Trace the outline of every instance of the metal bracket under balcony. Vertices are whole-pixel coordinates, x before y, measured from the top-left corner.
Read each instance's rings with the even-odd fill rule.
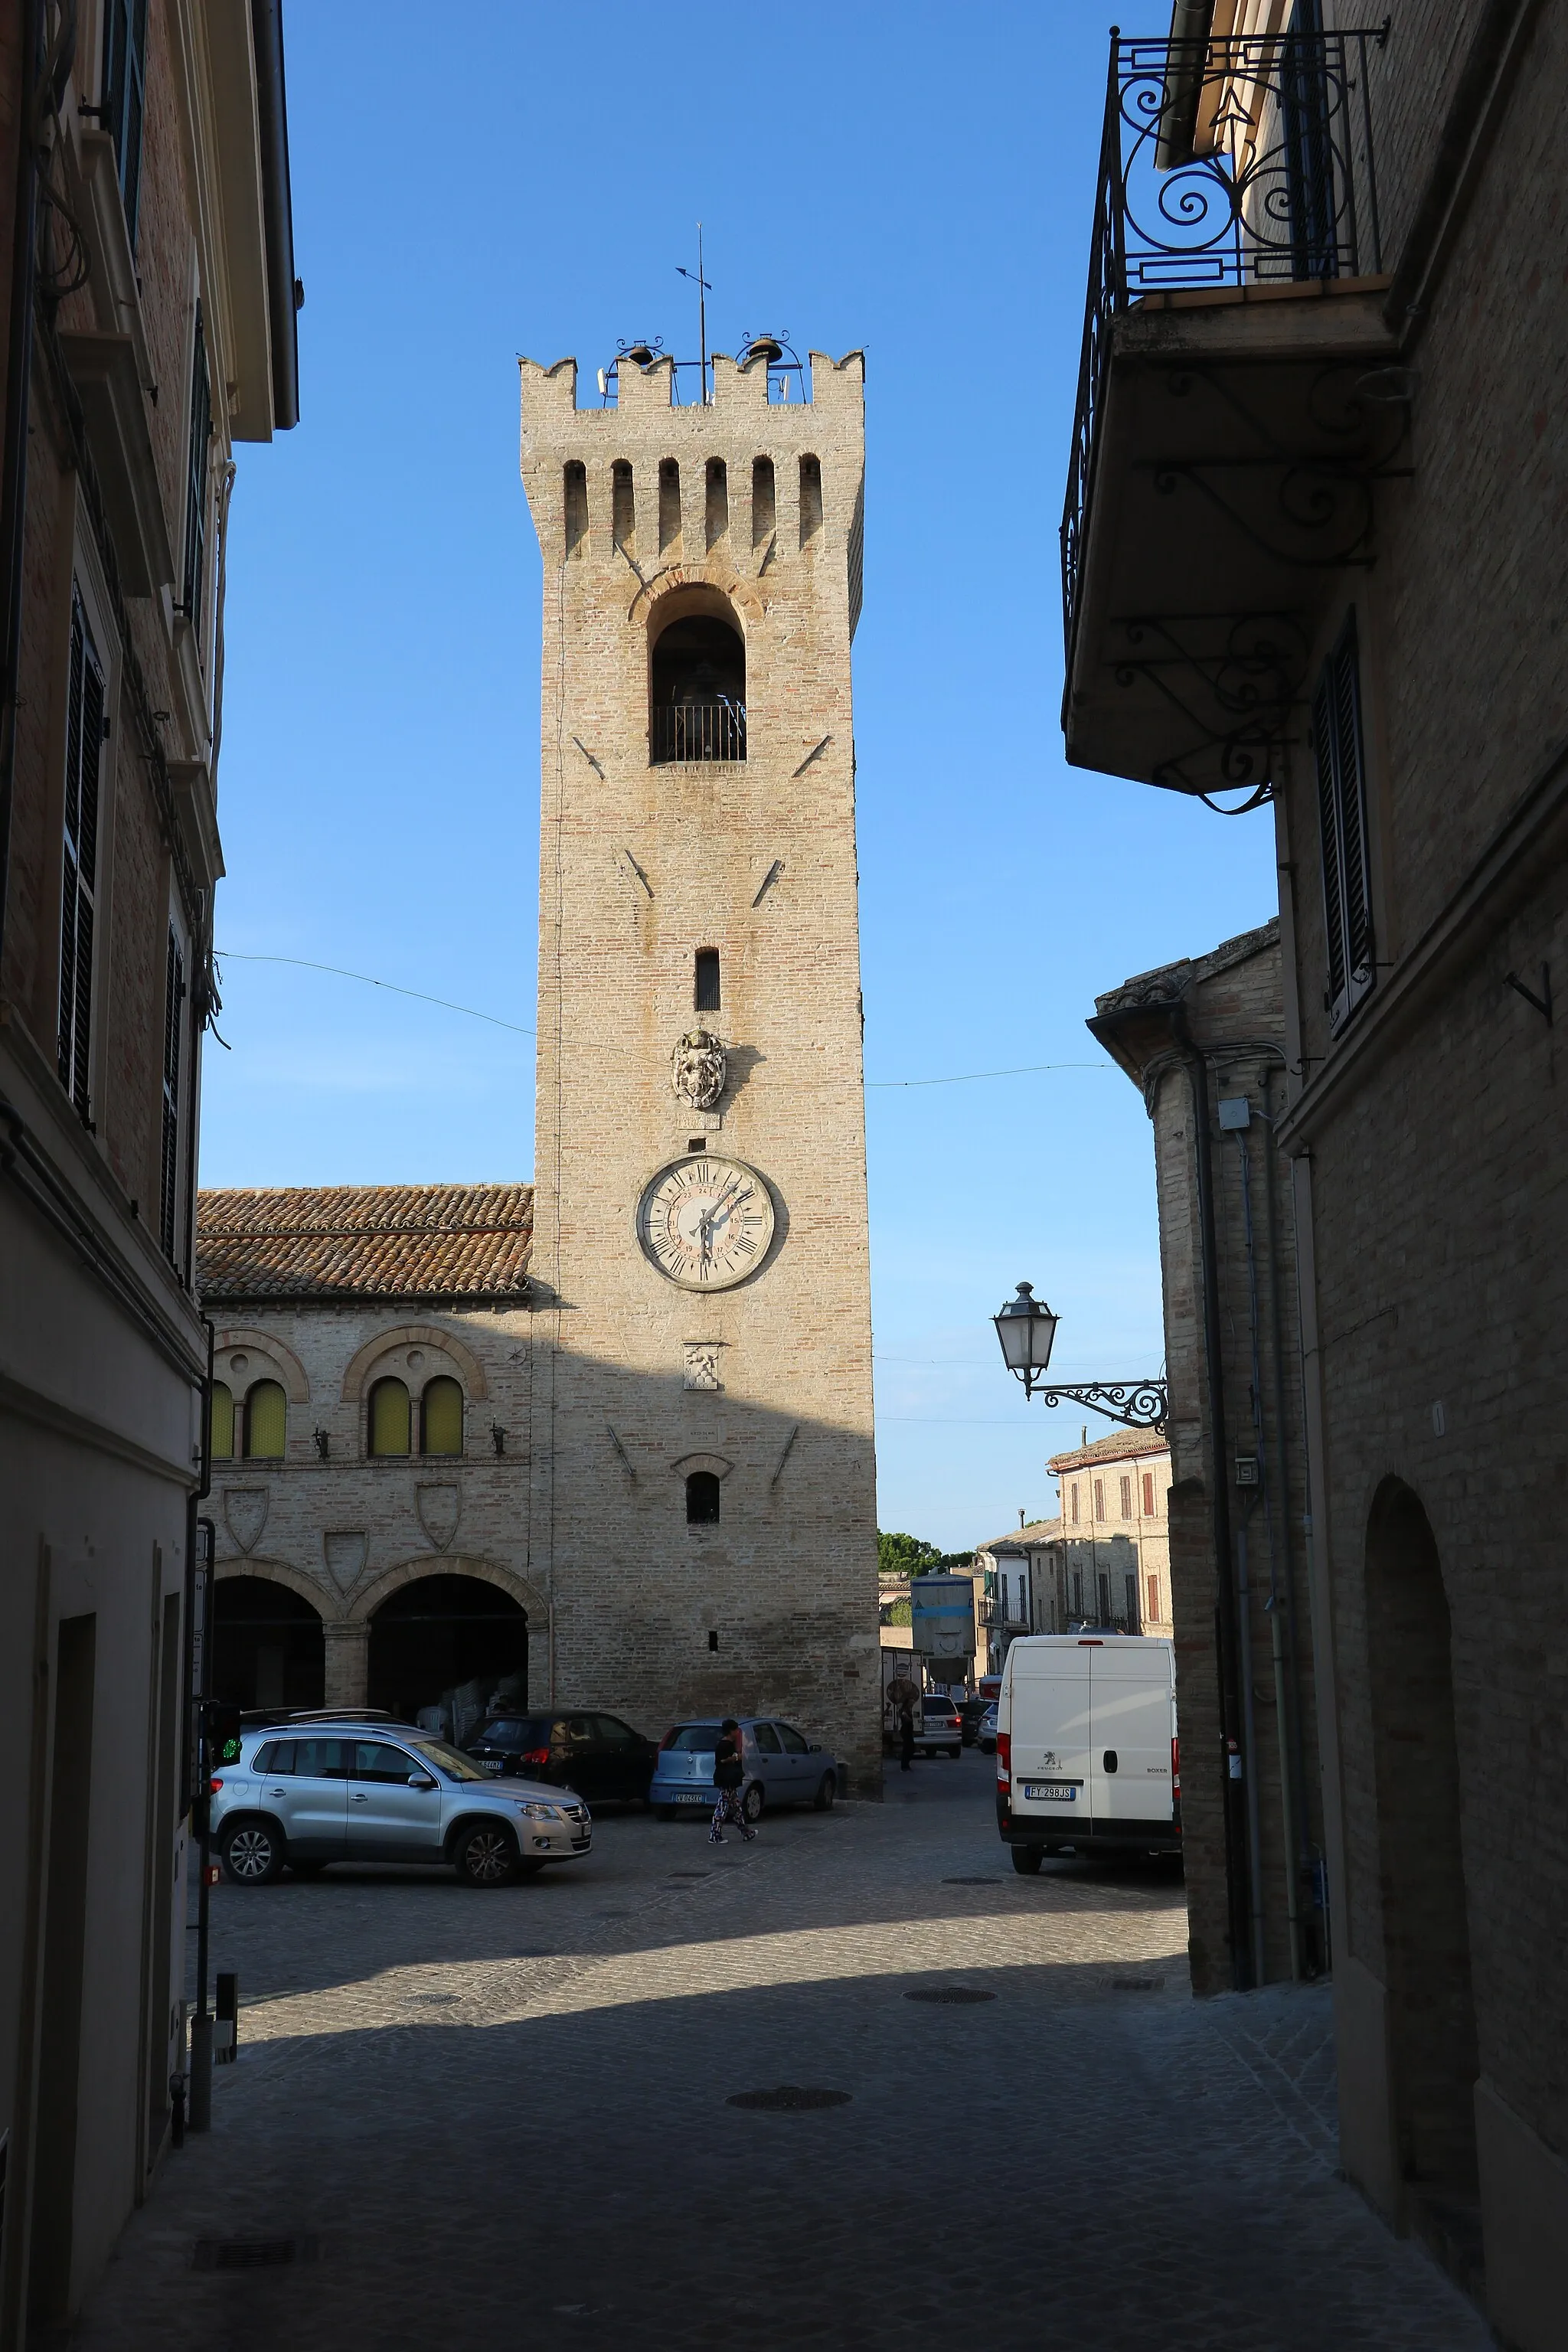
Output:
[[[1385,320],[1367,85],[1377,34],[1289,35],[1192,41],[1113,40],[1074,444],[1062,533],[1067,664],[1063,721],[1070,761],[1194,793],[1242,787],[1265,795],[1277,748],[1299,730],[1312,633],[1334,577],[1374,560],[1377,483],[1407,470],[1410,382]]]

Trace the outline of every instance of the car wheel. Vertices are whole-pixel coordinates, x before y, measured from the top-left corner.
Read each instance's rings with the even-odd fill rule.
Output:
[[[827,1772],[824,1776],[813,1800],[814,1809],[819,1811],[825,1811],[833,1808],[837,1793],[837,1781],[835,1773]]]
[[[742,1817],[749,1825],[754,1824],[763,1814],[765,1801],[763,1788],[760,1782],[752,1782],[745,1790],[742,1804]]]
[[[485,1888],[510,1885],[517,1874],[519,1857],[515,1842],[510,1831],[499,1822],[482,1822],[461,1834],[452,1856],[459,1877],[470,1885]]]
[[[1014,1871],[1020,1874],[1037,1874],[1041,1869],[1045,1848],[1039,1845],[1020,1846],[1016,1844],[1010,1848]]]
[[[281,1873],[284,1858],[283,1842],[274,1823],[259,1819],[242,1821],[224,1832],[221,1847],[221,1857],[227,1875],[237,1883],[256,1886],[272,1882]]]

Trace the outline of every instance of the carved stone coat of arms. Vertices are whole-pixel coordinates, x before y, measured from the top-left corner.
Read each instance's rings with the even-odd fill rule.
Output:
[[[682,1035],[672,1053],[672,1085],[677,1096],[701,1111],[713,1110],[723,1093],[727,1079],[726,1050],[718,1037],[700,1028]]]

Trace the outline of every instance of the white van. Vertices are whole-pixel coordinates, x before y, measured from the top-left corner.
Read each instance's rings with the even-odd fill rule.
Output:
[[[1026,1636],[1015,1639],[1007,1653],[999,1696],[995,1759],[998,1829],[1018,1873],[1037,1873],[1043,1857],[1069,1846],[1078,1853],[1181,1852],[1180,1792],[1173,1642],[1160,1637],[1105,1634]]]

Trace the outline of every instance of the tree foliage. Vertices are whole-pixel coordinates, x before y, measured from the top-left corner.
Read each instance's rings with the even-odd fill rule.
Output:
[[[973,1551],[944,1555],[936,1546],[905,1532],[878,1531],[879,1574],[889,1580],[917,1576],[941,1570],[969,1568],[973,1564]]]

